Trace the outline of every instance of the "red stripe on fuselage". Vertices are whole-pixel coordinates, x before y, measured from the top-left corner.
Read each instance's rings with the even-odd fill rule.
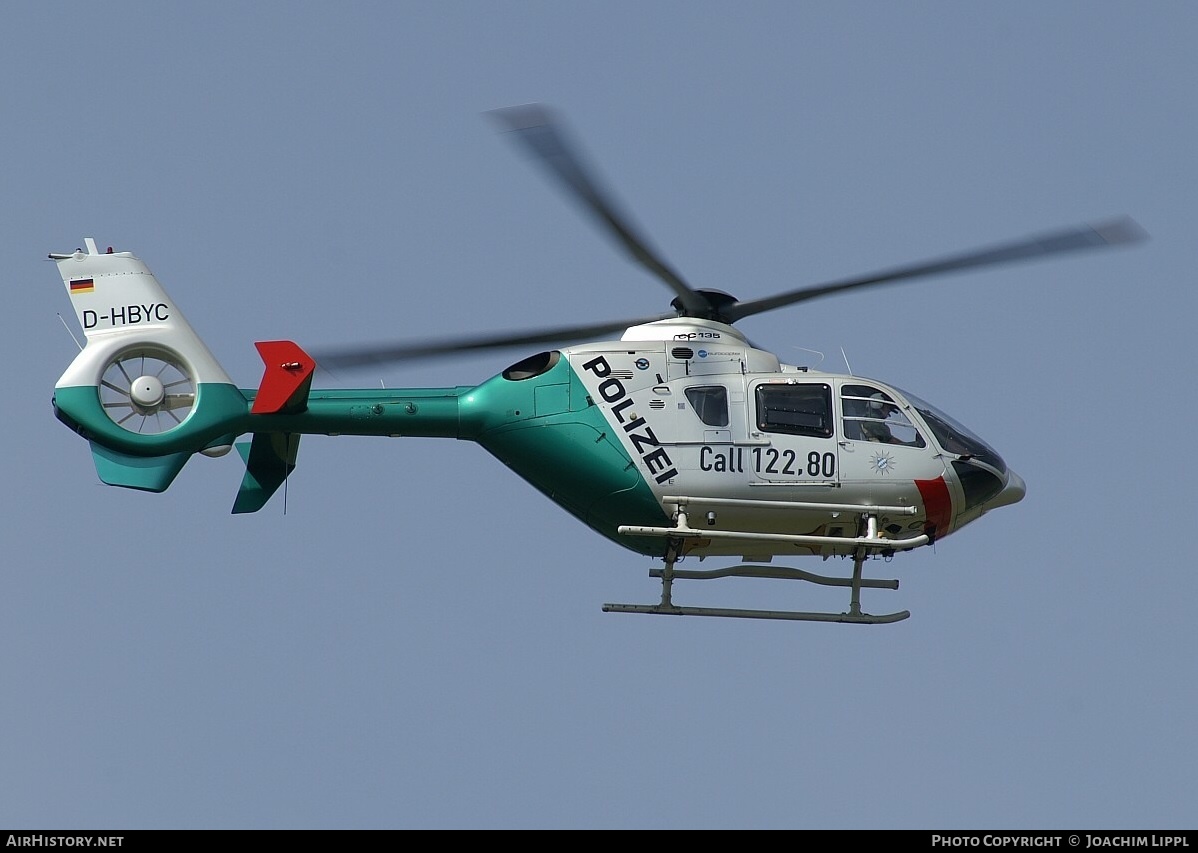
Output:
[[[945,478],[942,476],[932,480],[915,480],[923,501],[927,523],[925,531],[933,538],[943,537],[950,532],[953,513],[951,497]]]

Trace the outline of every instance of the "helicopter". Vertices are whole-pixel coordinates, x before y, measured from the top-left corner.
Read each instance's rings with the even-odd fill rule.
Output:
[[[604,612],[874,624],[904,621],[909,610],[874,615],[861,609],[862,589],[898,589],[898,580],[865,577],[866,562],[926,547],[1026,495],[1025,482],[989,444],[938,408],[891,383],[784,363],[733,326],[741,319],[825,296],[1054,255],[1135,243],[1147,236],[1130,217],[1050,231],[961,253],[743,301],[719,290],[694,288],[654,250],[580,156],[557,115],[541,104],[492,111],[501,128],[582,206],[633,260],[673,292],[672,312],[629,320],[601,321],[453,340],[354,346],[310,354],[293,341],[256,342],[265,369],[257,388],[240,388],[232,381],[144,262],[129,251],[100,251],[93,237],[71,253],[52,253],[86,342],[54,387],[54,415],[89,442],[99,480],[111,486],[165,492],[192,455],[221,457],[236,447],[246,466],[231,512],[252,513],[263,508],[295,468],[302,435],[421,436],[471,440],[599,535],[657,563],[649,575],[661,581],[660,600],[650,604],[603,604]],[[475,386],[313,390],[317,368],[335,370],[492,350],[552,345]],[[726,577],[792,580],[849,589],[848,609],[840,612],[683,606],[673,602],[675,582]],[[772,564],[775,557],[835,558],[852,568],[837,575]],[[740,562],[715,569],[680,569],[684,559],[731,558]]]

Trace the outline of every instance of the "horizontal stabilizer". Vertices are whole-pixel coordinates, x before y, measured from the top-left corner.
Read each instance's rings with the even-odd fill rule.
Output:
[[[291,414],[301,412],[306,408],[315,366],[314,360],[298,345],[290,341],[272,341],[255,343],[265,366],[263,377],[252,407],[252,414]]]
[[[161,492],[167,489],[181,470],[191,454],[187,452],[158,456],[132,456],[109,449],[93,441],[90,445],[99,478],[105,484],[153,492]]]
[[[252,443],[238,443],[237,448],[246,463],[246,471],[232,510],[234,514],[256,512],[264,506],[295,468],[300,435],[296,434],[272,433],[254,433]]]

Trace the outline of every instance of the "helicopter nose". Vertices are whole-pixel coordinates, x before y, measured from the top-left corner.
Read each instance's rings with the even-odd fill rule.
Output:
[[[1026,486],[1024,480],[1012,470],[1008,470],[1007,482],[998,495],[985,506],[987,510],[1016,503],[1022,500],[1026,494]]]

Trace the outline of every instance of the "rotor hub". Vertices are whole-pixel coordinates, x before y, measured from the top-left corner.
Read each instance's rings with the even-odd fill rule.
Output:
[[[98,383],[100,402],[105,412],[114,423],[128,431],[145,435],[158,434],[179,426],[190,414],[196,401],[196,384],[189,369],[177,355],[163,348],[144,347],[127,351],[114,358],[105,368]]]
[[[697,318],[728,322],[724,310],[738,303],[735,297],[723,291],[705,288],[699,288],[695,292],[704,298],[709,309]],[[679,316],[696,316],[692,313],[687,311],[681,297],[675,297],[671,302],[671,306],[678,312]]]
[[[130,390],[130,397],[135,407],[146,412],[151,412],[161,405],[166,396],[165,387],[163,383],[157,376],[143,375],[132,382]]]

